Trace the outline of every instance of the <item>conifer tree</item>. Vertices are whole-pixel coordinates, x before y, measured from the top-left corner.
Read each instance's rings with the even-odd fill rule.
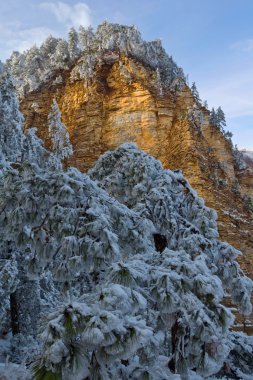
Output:
[[[58,292],[44,287],[47,308],[41,333],[37,338],[41,343],[41,354],[34,368],[34,379],[45,379],[49,377],[66,380],[84,378],[141,378],[170,379],[173,372],[180,373],[183,380],[193,367],[199,374],[207,376],[218,372],[232,347],[228,330],[233,318],[229,310],[220,304],[226,289],[244,313],[250,313],[250,290],[253,283],[243,275],[234,259],[238,252],[230,246],[217,240],[216,213],[206,208],[180,172],[164,171],[159,162],[139,150],[133,144],[125,144],[113,152],[106,153],[89,173],[106,191],[98,187],[93,180],[72,168],[65,172],[60,168],[55,171],[25,162],[21,170],[7,171],[0,190],[1,210],[2,240],[11,239],[21,252],[26,252],[28,274],[35,279],[50,272]]]
[[[52,154],[51,159],[55,161],[59,165],[62,160],[71,156],[73,152],[72,146],[69,139],[69,135],[67,131],[66,126],[62,123],[61,118],[61,113],[58,105],[55,98],[52,105],[51,111],[48,116],[48,121],[49,135],[51,139],[52,145]]]
[[[47,159],[49,156],[49,152],[44,148],[42,140],[37,136],[37,129],[35,128],[30,128],[26,133],[24,136],[23,140],[22,155],[22,161],[25,162],[32,163],[37,165],[40,167],[46,167],[47,165]]]
[[[193,82],[191,87],[191,91],[194,98],[197,103],[200,103],[201,101],[198,90],[197,89],[196,84],[197,83]]]
[[[89,51],[93,42],[94,38],[94,35],[92,27],[88,27],[86,30],[83,26],[80,26],[79,29],[79,35],[78,33],[80,46],[81,51]]]
[[[72,27],[69,32],[68,37],[68,43],[69,53],[71,61],[75,60],[79,55],[80,53],[79,44],[79,40],[77,31]]]
[[[215,111],[213,107],[210,113],[209,120],[211,124],[217,126],[220,130],[222,133],[226,133],[225,132],[224,128],[226,125],[225,115],[221,107],[218,107],[216,111]]]
[[[213,107],[212,108],[210,112],[209,119],[210,124],[215,126],[217,122],[216,112],[215,111]]]
[[[68,49],[68,43],[63,39],[59,39],[57,43],[55,52],[52,58],[52,65],[59,69],[67,69],[69,65],[70,61],[70,57]]]
[[[22,133],[23,125],[23,117],[19,110],[19,104],[12,81],[10,74],[7,72],[3,72],[0,76],[0,149],[2,157],[7,161],[14,162],[21,159],[21,151],[23,135]]]
[[[218,107],[216,111],[216,121],[217,125],[220,129],[220,130],[224,132],[224,128],[226,125],[225,115],[222,109],[220,108],[222,107]]]

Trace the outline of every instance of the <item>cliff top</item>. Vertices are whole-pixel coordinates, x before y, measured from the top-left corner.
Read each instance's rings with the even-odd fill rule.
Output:
[[[91,78],[94,72],[94,68],[99,62],[103,56],[113,52],[119,55],[122,54],[130,56],[157,71],[159,85],[172,89],[178,88],[185,84],[185,76],[182,70],[165,51],[160,40],[147,42],[143,40],[139,31],[133,26],[128,26],[103,22],[95,31],[90,27],[86,29],[80,26],[78,33],[74,28],[70,30],[67,41],[61,38],[56,38],[49,36],[40,47],[34,46],[23,53],[13,52],[11,56],[6,63],[12,74],[16,88],[21,96],[25,93],[36,89],[42,84],[53,78],[55,74],[62,70],[72,70],[72,79],[82,78]],[[107,57],[108,60],[113,59],[113,56]]]

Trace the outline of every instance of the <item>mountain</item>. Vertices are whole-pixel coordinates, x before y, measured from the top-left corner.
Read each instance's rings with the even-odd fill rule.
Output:
[[[159,40],[150,42],[144,42],[135,27],[128,27],[104,22],[96,31],[80,29],[79,35],[72,30],[68,42],[50,37],[39,49],[35,47],[23,54],[13,53],[8,63],[21,99],[21,109],[25,117],[25,128],[36,126],[39,134],[49,147],[47,131],[47,117],[54,98],[58,102],[62,115],[62,119],[67,127],[75,154],[68,163],[86,172],[102,153],[125,142],[135,142],[142,149],[161,161],[164,168],[181,169],[191,184],[206,201],[207,205],[217,210],[220,237],[242,251],[243,255],[239,260],[245,272],[253,278],[253,233],[252,204],[252,172],[245,164],[240,152],[233,147],[230,136],[202,103],[196,90],[189,88],[182,70],[164,50]]]
[[[183,71],[164,50],[159,41],[144,42],[136,28],[104,23],[94,32],[90,29],[70,30],[68,41],[49,37],[39,49],[35,47],[22,54],[14,52],[0,73],[0,242],[0,281],[6,285],[0,289],[0,362],[8,358],[16,364],[25,363],[35,379],[131,378],[136,379],[201,379],[216,374],[238,379],[245,378],[252,372],[252,357],[253,343],[251,337],[229,329],[252,332],[250,296],[253,282],[245,276],[236,260],[240,252],[225,241],[230,241],[246,252],[239,260],[250,275],[252,219],[250,194],[244,194],[240,175],[248,171],[243,154],[233,147],[230,133],[226,131],[225,116],[221,108],[209,110],[201,100],[195,84],[190,89]],[[235,326],[232,312],[224,305],[231,306],[231,301],[245,317],[239,314]],[[218,224],[221,240],[218,233],[216,211],[208,207],[198,193],[220,212]],[[20,111],[15,89],[19,95],[24,118]]]

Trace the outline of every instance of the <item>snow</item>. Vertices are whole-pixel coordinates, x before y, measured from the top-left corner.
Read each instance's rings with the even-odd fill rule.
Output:
[[[92,78],[96,64],[103,61],[115,63],[115,56],[117,61],[121,53],[131,56],[138,61],[143,62],[153,69],[153,82],[159,94],[162,94],[164,88],[169,88],[175,90],[183,87],[186,80],[182,69],[178,67],[171,57],[167,55],[159,40],[149,42],[143,41],[140,34],[136,28],[105,22],[99,25],[95,33],[91,28],[85,29],[81,26],[78,33],[73,27],[69,32],[68,41],[62,39],[49,36],[39,48],[35,46],[23,53],[14,52],[7,61],[7,66],[11,71],[17,91],[21,95],[28,91],[32,91],[36,89],[42,84],[53,78],[55,84],[61,83],[62,78],[58,72],[62,70],[71,69],[71,78],[73,79],[81,77],[87,81]],[[121,69],[122,76],[131,82],[131,75],[127,68],[122,66]],[[110,57],[108,61],[108,53],[110,53]]]
[[[1,380],[30,380],[32,379],[31,374],[30,375],[26,368],[26,367],[22,365],[18,365],[13,363],[0,363],[0,376]]]
[[[5,145],[1,160],[2,171],[0,181],[1,216],[0,233],[0,279],[5,286],[0,289],[1,315],[0,334],[11,331],[11,314],[17,323],[18,333],[9,338],[9,343],[2,342],[2,363],[10,356],[10,364],[0,366],[14,380],[16,375],[26,377],[24,366],[38,362],[38,371],[50,375],[53,371],[64,380],[79,379],[83,376],[93,378],[151,378],[164,380],[208,377],[218,373],[225,361],[228,367],[247,375],[251,372],[252,342],[247,336],[232,335],[229,330],[233,323],[233,316],[230,310],[221,304],[225,291],[230,293],[241,311],[248,315],[251,311],[250,301],[252,281],[244,276],[235,259],[241,253],[228,244],[218,240],[216,211],[208,208],[179,171],[164,170],[160,162],[138,149],[136,145],[127,143],[103,155],[86,176],[73,168],[64,170],[60,160],[65,157],[64,146],[70,153],[70,145],[65,128],[61,123],[58,105],[54,101],[49,123],[53,145],[53,153],[45,149],[33,130],[25,136],[20,126],[20,144],[15,144],[15,152]],[[125,45],[124,33],[130,33],[137,52],[160,50],[159,44],[144,45],[137,30],[115,26],[114,34],[119,40],[106,39],[99,40],[100,47],[109,44]],[[0,101],[5,91],[10,94],[9,120],[19,113],[10,80],[0,87]],[[42,48],[50,55],[58,42],[50,36]],[[8,129],[7,125],[0,132],[0,142],[17,133],[15,128]],[[74,50],[76,35],[73,31],[72,55],[79,54]],[[54,157],[49,166],[44,157]],[[105,30],[111,27],[105,24]]]

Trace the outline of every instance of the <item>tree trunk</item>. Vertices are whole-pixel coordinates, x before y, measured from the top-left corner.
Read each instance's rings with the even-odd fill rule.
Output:
[[[10,304],[11,322],[12,334],[15,335],[17,335],[20,331],[19,326],[18,309],[18,305],[17,301],[16,292],[15,292],[11,294],[10,295]]]

